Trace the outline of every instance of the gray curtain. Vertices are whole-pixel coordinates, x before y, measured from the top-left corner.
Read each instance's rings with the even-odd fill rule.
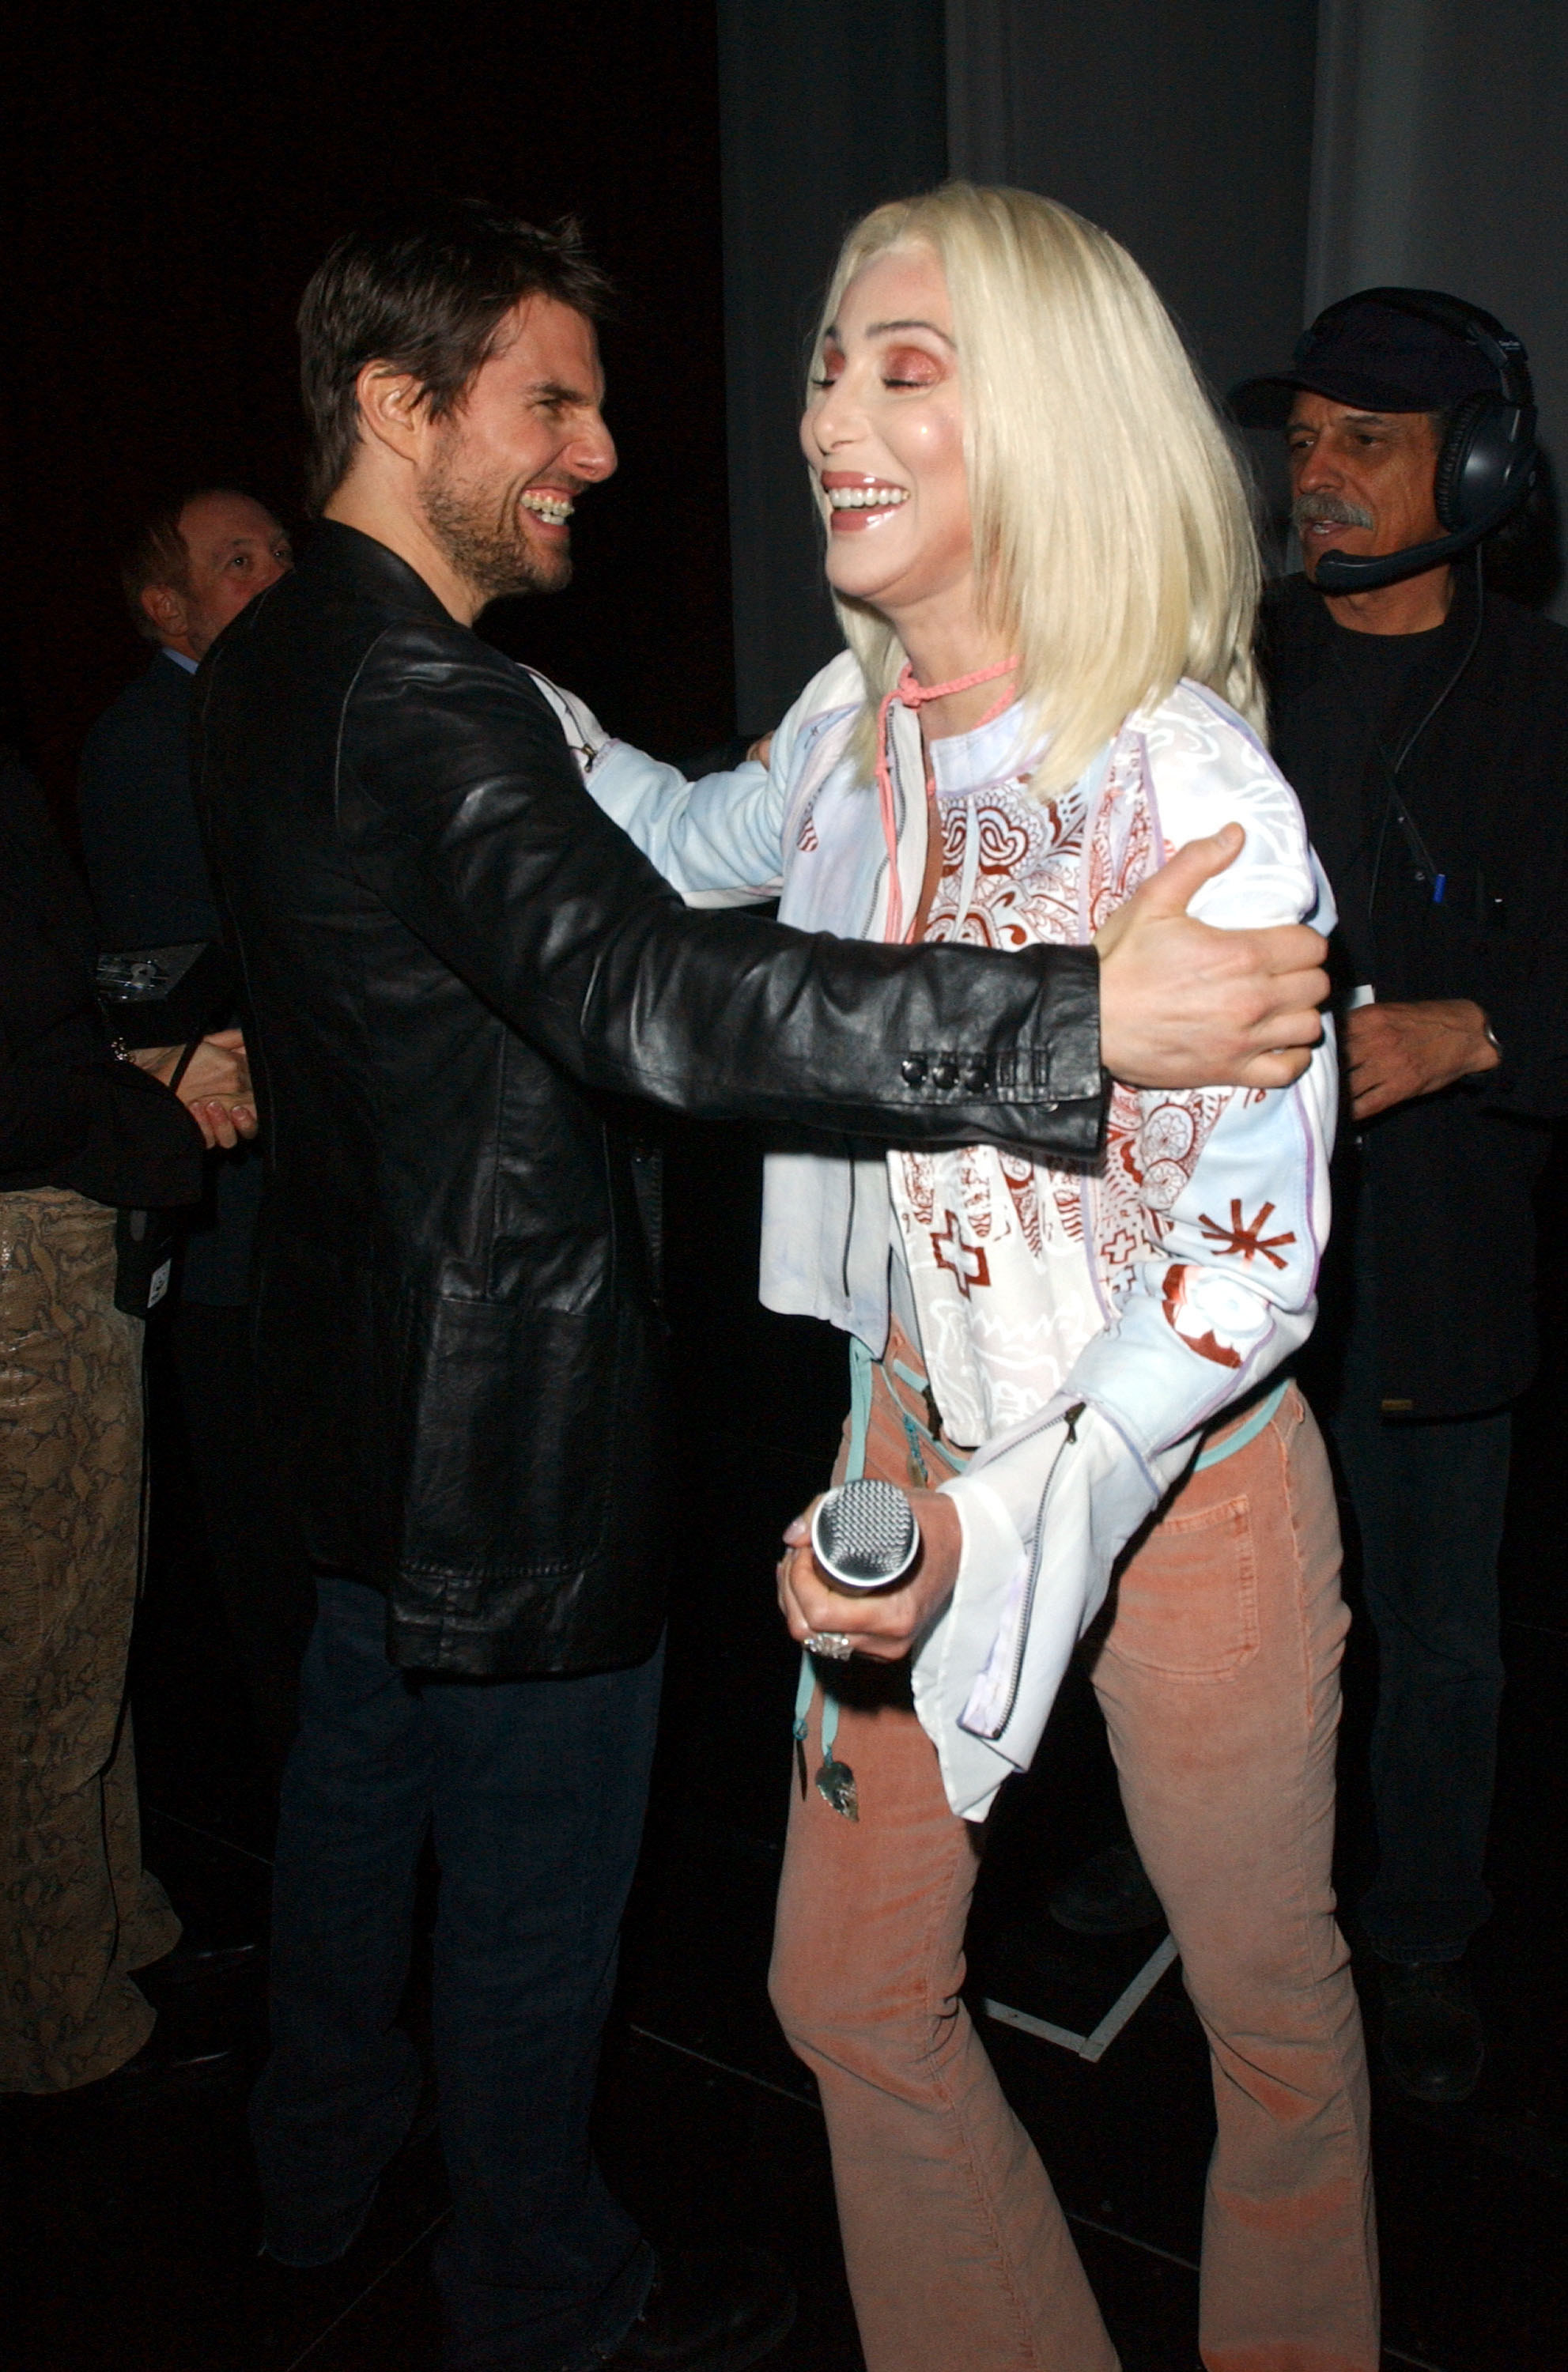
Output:
[[[951,169],[975,180],[1010,181],[1063,201],[1115,234],[1149,273],[1213,383],[1220,389],[1286,355],[1299,329],[1307,215],[1317,24],[1317,0],[947,0],[948,143]]]
[[[1568,442],[1568,6],[1557,0],[1321,0],[1306,302],[1307,314],[1358,287],[1383,283],[1434,286],[1462,296],[1500,316],[1524,341],[1532,358],[1545,447],[1561,459]],[[1568,592],[1558,592],[1552,613],[1568,620]]]

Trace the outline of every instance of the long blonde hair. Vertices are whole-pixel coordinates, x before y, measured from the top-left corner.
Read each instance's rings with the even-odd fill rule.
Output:
[[[1034,725],[1051,737],[1033,788],[1046,796],[1071,784],[1132,709],[1162,701],[1184,674],[1212,687],[1261,733],[1264,704],[1249,652],[1260,572],[1249,496],[1235,457],[1169,318],[1144,273],[1113,238],[1063,206],[1027,192],[952,182],[929,194],[878,207],[847,234],[829,291],[814,356],[851,281],[870,261],[892,249],[924,245],[946,273],[960,372],[976,572],[985,619],[1021,657],[1017,688]],[[857,754],[871,758],[876,705],[895,682],[904,657],[891,626],[865,602],[835,599],[840,621],[865,674],[870,704],[856,731]]]

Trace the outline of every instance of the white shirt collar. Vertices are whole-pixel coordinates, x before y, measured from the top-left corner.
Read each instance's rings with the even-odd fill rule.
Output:
[[[994,718],[965,734],[941,738],[929,745],[928,756],[937,794],[958,795],[985,785],[1014,780],[1021,774],[1033,772],[1040,760],[1043,739],[1026,740],[1024,703],[1016,701]]]

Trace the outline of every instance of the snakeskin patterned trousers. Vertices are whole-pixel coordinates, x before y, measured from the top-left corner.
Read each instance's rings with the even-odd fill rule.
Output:
[[[157,1881],[143,1871],[125,1669],[138,1576],[142,1495],[141,1322],[114,1308],[114,1213],[69,1191],[47,1189],[0,1194],[0,2091],[48,2092],[75,2087],[114,2071],[147,2040],[155,2017],[129,1973],[172,1948],[180,1925]]]

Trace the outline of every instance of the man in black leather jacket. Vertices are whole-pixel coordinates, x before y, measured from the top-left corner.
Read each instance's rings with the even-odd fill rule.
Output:
[[[574,243],[463,205],[385,220],[338,243],[300,314],[320,524],[296,572],[252,604],[208,657],[198,689],[198,800],[246,983],[269,1174],[259,1254],[259,1331],[273,1422],[323,1580],[284,1801],[276,1877],[273,2051],[254,2110],[272,2254],[302,2265],[344,2251],[413,2112],[419,2069],[393,2020],[408,1957],[412,1867],[427,1823],[442,1866],[436,2019],[443,2131],[456,2212],[440,2256],[448,2367],[749,2364],[783,2335],[791,2300],[772,2267],[667,2279],[592,2166],[586,2117],[653,1746],[663,1606],[650,1555],[660,1327],[622,1096],[907,1141],[1026,1140],[1086,1157],[1099,1140],[1102,1057],[1135,1076],[1290,1078],[1317,1027],[1314,935],[1207,934],[1180,913],[1194,886],[1235,852],[1219,843],[1177,864],[1100,955],[1086,950],[897,949],[802,936],[738,913],[691,913],[585,793],[555,718],[529,678],[470,631],[488,599],[565,582],[572,499],[613,469],[591,322],[599,285]]]

